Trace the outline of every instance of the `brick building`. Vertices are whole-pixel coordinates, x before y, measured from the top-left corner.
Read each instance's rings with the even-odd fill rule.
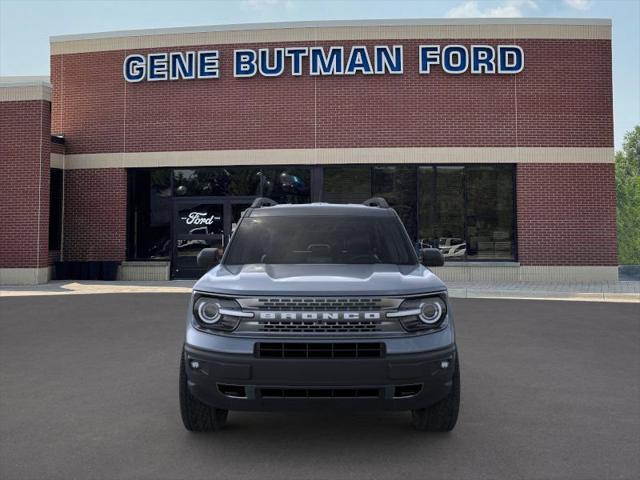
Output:
[[[5,78],[0,88],[0,166],[2,170],[0,283],[37,283],[52,277],[54,262],[118,261],[120,279],[188,278],[200,275],[194,257],[202,247],[224,244],[243,209],[257,196],[268,196],[279,202],[360,202],[371,196],[384,196],[397,210],[416,245],[440,247],[448,263],[437,272],[447,279],[536,280],[600,280],[617,278],[610,21],[552,19],[359,21],[202,27],[89,34],[51,38],[51,83],[41,79]]]

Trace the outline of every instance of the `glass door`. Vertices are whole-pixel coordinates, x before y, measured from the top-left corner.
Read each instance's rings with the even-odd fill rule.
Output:
[[[226,238],[230,238],[231,235],[235,230],[239,222],[244,211],[251,206],[252,201],[249,201],[241,199],[234,199],[230,201],[229,215],[230,223],[229,236]]]
[[[253,199],[244,197],[234,198],[227,198],[220,199],[175,199],[173,209],[172,236],[173,240],[171,276],[176,279],[190,279],[199,278],[207,271],[197,265],[197,256],[203,248],[218,248],[221,255],[243,212],[250,206]]]
[[[203,248],[223,248],[225,240],[224,221],[224,203],[209,200],[205,203],[194,201],[175,201],[174,207],[172,277],[185,279],[200,277],[205,270],[197,265],[197,256]]]

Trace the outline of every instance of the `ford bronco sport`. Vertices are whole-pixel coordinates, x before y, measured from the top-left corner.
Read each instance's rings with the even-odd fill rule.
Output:
[[[453,322],[445,284],[425,266],[441,266],[445,260],[438,249],[415,249],[396,212],[381,198],[370,199],[362,205],[309,204],[305,205],[278,205],[269,199],[259,198],[244,212],[221,259],[217,249],[204,249],[199,255],[198,264],[211,268],[194,286],[189,307],[185,339],[180,368],[179,389],[182,421],[189,431],[215,431],[224,427],[229,410],[253,411],[338,409],[412,411],[412,425],[422,431],[451,431],[457,422],[460,395],[460,374]]]

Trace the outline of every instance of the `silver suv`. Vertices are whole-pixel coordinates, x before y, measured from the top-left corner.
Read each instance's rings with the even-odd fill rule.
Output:
[[[415,250],[396,212],[381,198],[370,199],[362,205],[309,204],[305,205],[278,205],[269,199],[259,198],[245,211],[223,255],[216,249],[203,249],[198,258],[199,265],[212,268],[193,286],[180,369],[180,401],[183,424],[189,431],[216,431],[225,425],[229,410],[255,411],[340,409],[412,411],[412,424],[421,431],[451,431],[457,422],[460,395],[460,372],[452,317],[445,284],[426,267],[443,265],[444,259],[439,249]]]

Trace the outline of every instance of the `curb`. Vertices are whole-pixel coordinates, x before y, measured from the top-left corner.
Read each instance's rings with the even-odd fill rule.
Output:
[[[525,289],[501,289],[459,288],[454,287],[449,289],[449,296],[453,298],[476,299],[544,300],[569,301],[609,302],[620,303],[640,303],[640,293],[634,292],[627,293],[611,292],[589,292],[533,291]],[[38,296],[68,295],[109,294],[145,293],[191,293],[191,286],[163,285],[126,285],[69,283],[59,286],[55,289],[38,289],[20,288],[0,290],[0,298]]]
[[[622,303],[640,303],[640,293],[616,293],[594,292],[569,292],[547,291],[536,291],[535,293],[525,290],[489,290],[481,289],[451,288],[448,295],[452,298],[489,299],[537,300],[576,301],[607,302]]]

